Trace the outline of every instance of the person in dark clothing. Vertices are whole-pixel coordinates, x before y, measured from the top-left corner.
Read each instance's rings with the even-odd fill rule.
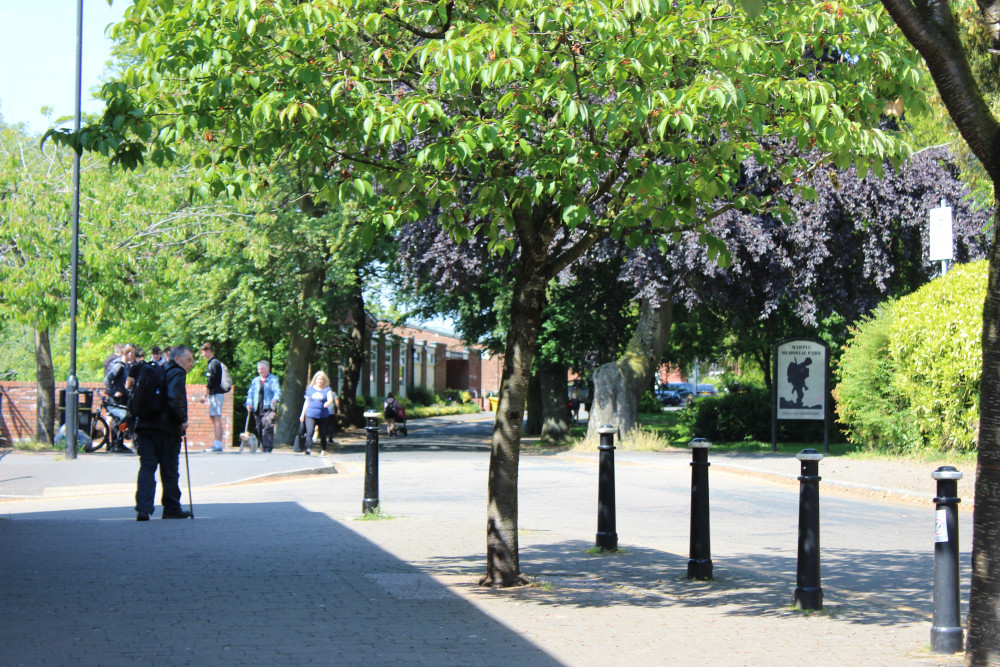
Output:
[[[124,344],[118,343],[113,346],[113,352],[103,361],[103,370],[106,377],[113,363],[122,356],[122,353],[124,349]]]
[[[136,504],[137,521],[147,521],[153,513],[156,485],[156,471],[159,466],[162,489],[161,495],[162,519],[182,519],[191,517],[191,513],[182,509],[179,482],[179,457],[182,437],[187,427],[186,375],[195,362],[192,351],[188,346],[180,345],[172,348],[168,362],[165,367],[166,383],[166,406],[157,418],[151,419],[138,418],[136,425],[136,446],[140,461],[140,466],[137,479]]]
[[[128,392],[127,383],[129,376],[129,371],[134,361],[135,345],[129,344],[124,346],[121,356],[113,360],[104,378],[105,389],[109,399],[118,405],[126,405],[128,401]]]
[[[389,393],[384,404],[383,412],[387,427],[387,435],[392,436],[396,434],[396,426],[399,404],[395,398],[393,393]]]

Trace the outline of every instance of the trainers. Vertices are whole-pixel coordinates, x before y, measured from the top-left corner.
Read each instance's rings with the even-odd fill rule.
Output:
[[[326,450],[321,450],[318,454],[318,456],[324,457],[328,456],[328,454]]]
[[[306,455],[311,455],[311,454],[310,450],[306,449],[304,453]]]
[[[180,511],[170,512],[165,511],[162,515],[162,519],[185,519],[193,517],[190,511],[181,510]]]

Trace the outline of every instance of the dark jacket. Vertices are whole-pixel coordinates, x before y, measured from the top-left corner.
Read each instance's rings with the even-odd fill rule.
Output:
[[[222,364],[217,358],[213,357],[207,364],[206,373],[206,388],[209,395],[227,393],[221,388],[222,374]]]
[[[187,422],[186,371],[171,360],[165,365],[166,383],[166,407],[157,419],[147,419],[137,418],[135,429],[138,433],[144,430],[155,430],[167,433],[178,438],[183,435],[182,425]]]
[[[128,393],[126,387],[126,381],[129,376],[129,365],[120,357],[113,361],[104,379],[105,389],[110,399],[114,402],[121,405],[127,405]],[[116,396],[117,393],[121,393],[121,396]]]

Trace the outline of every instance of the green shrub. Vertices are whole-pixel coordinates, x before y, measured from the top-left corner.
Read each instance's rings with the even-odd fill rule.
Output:
[[[839,417],[848,426],[851,441],[883,449],[909,451],[922,447],[940,450],[971,451],[977,447],[981,366],[982,309],[986,291],[987,262],[981,261],[955,267],[944,277],[936,279],[915,292],[888,305],[860,324],[846,347],[838,371],[840,381],[835,393]]]
[[[703,437],[713,441],[724,442],[734,442],[746,440],[756,440],[769,441],[771,437],[771,418],[770,395],[763,387],[750,386],[737,393],[728,393],[713,397],[705,397],[698,399],[682,411],[679,420],[679,433],[686,440],[697,437]]]
[[[772,405],[770,392],[760,385],[741,384],[738,391],[732,391],[713,397],[699,398],[679,413],[676,433],[683,442],[699,436],[717,442],[738,442],[748,440],[770,442],[772,438]],[[794,442],[813,443],[822,442],[824,437],[824,425],[822,420],[778,420],[778,442]],[[830,438],[834,440],[841,435],[835,422],[831,427]]]
[[[445,389],[443,393],[439,397],[437,402],[446,403],[463,403],[468,401],[463,398],[463,394],[467,397],[471,397],[470,392],[453,389]]]
[[[923,440],[914,420],[907,399],[894,388],[894,379],[897,373],[897,367],[889,351],[893,314],[892,304],[885,304],[851,330],[851,337],[844,350],[835,372],[837,383],[833,393],[839,421],[845,425],[845,434],[849,442],[865,446],[871,449],[894,453],[910,453],[923,446]]]
[[[480,412],[478,406],[474,403],[468,403],[464,404],[456,402],[442,404],[437,404],[429,406],[417,406],[407,413],[408,419],[421,418],[435,416],[472,413]]]
[[[408,391],[408,398],[412,401],[413,405],[428,406],[433,405],[436,399],[435,394],[424,387],[415,387]]]
[[[656,397],[651,391],[646,391],[640,398],[638,406],[638,411],[641,412],[651,413],[660,412],[662,409],[662,405]]]
[[[979,396],[982,365],[982,313],[987,283],[987,261],[955,266],[945,277],[931,282],[912,294],[899,300],[894,306],[889,349],[898,370],[893,386],[908,402],[919,429],[930,446],[944,450],[970,451],[978,446]]]

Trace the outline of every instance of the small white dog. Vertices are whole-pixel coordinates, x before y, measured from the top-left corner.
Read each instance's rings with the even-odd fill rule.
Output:
[[[240,443],[240,453],[242,454],[248,447],[253,455],[258,452],[258,440],[256,435],[251,431],[249,429],[250,416],[248,415],[244,431],[239,437]]]
[[[248,447],[252,453],[255,454],[258,450],[258,441],[255,434],[251,432],[245,432],[240,434],[239,438],[240,440],[240,453],[243,453]]]

